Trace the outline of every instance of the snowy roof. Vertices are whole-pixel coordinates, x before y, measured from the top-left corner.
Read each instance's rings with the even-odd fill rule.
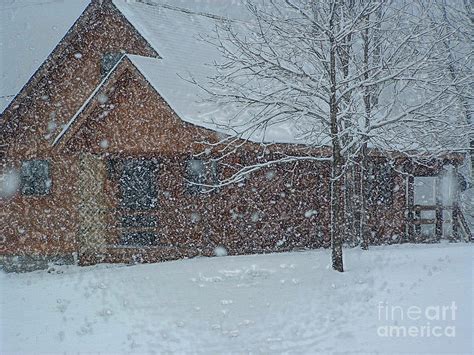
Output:
[[[233,118],[233,126],[240,120],[247,123],[250,112],[241,112],[237,107],[234,111],[228,106],[223,106],[205,99],[205,93],[194,81],[204,86],[209,82],[209,78],[216,74],[213,63],[222,60],[220,52],[205,40],[206,36],[212,35],[215,29],[217,19],[212,16],[223,16],[234,18],[239,18],[244,12],[240,2],[234,2],[233,6],[210,6],[213,2],[209,4],[190,2],[186,12],[181,8],[164,5],[157,1],[150,3],[119,0],[113,0],[114,4],[159,54],[161,59],[148,58],[132,55],[128,56],[134,64],[156,90],[167,102],[182,120],[212,129],[234,133],[227,128],[229,120]],[[288,124],[281,124],[277,126],[268,127],[265,131],[253,132],[243,136],[257,142],[263,141],[284,143],[301,142],[296,139],[298,132]],[[208,14],[207,10],[212,10],[211,17],[203,14]],[[244,125],[239,132],[245,129]]]
[[[238,129],[241,133],[251,121],[252,112],[221,105],[216,102],[204,101],[205,92],[190,81],[195,81],[205,86],[215,74],[215,68],[211,63],[221,61],[221,54],[216,48],[202,39],[212,35],[216,25],[216,17],[222,16],[233,19],[246,20],[247,13],[244,9],[242,0],[223,1],[219,0],[196,1],[180,0],[111,0],[116,7],[160,55],[160,59],[129,55],[127,57],[177,114],[182,120],[208,128],[232,134],[226,124],[231,118],[233,126],[243,123]],[[41,64],[67,30],[80,15],[90,1],[82,0],[68,3],[54,0],[50,3],[38,3],[31,0],[25,0],[20,4],[13,0],[0,5],[2,16],[0,50],[0,112],[4,110],[16,94]],[[265,128],[265,131],[255,132],[243,136],[254,141],[289,143],[305,143],[303,139],[297,139],[302,130],[294,124],[283,122]],[[78,111],[69,121],[55,141],[59,140],[94,95],[95,91]],[[324,144],[326,137],[321,133],[320,140]],[[104,82],[95,89],[99,90]]]
[[[226,134],[230,132],[227,130],[215,124],[210,118],[220,119],[222,123],[228,116],[224,110],[219,110],[218,105],[206,103],[208,102],[199,101],[199,88],[195,85],[186,80],[182,79],[177,72],[170,70],[169,66],[164,65],[163,60],[135,55],[125,54],[114,66],[93,91],[54,139],[52,145],[56,146],[70,129],[74,126],[83,112],[89,105],[100,91],[107,83],[109,79],[126,57],[144,77],[147,81],[163,98],[183,121],[202,127]],[[285,142],[289,135],[285,129],[280,131],[276,130],[271,131],[273,135],[280,134],[279,139],[274,138],[275,142]],[[248,139],[256,141],[263,141],[260,137],[255,134]],[[268,141],[268,135],[266,135],[266,141]],[[178,85],[172,84],[177,81]]]
[[[216,17],[222,16],[245,23],[248,15],[241,0],[227,1],[209,0],[205,1],[163,0],[112,0],[114,4],[159,54],[163,58],[159,60],[134,56],[128,56],[134,64],[167,102],[183,120],[213,129],[217,128],[226,129],[229,134],[241,133],[252,125],[256,113],[238,106],[222,105],[216,102],[205,101],[206,93],[190,81],[194,81],[205,87],[209,84],[209,79],[217,74],[214,62],[224,62],[222,54],[204,39],[215,36],[215,30],[218,23]],[[308,143],[305,133],[311,132],[310,142],[322,145],[329,144],[328,132],[322,128],[317,130],[313,121],[301,120],[292,122],[286,121],[272,121],[272,125],[263,127],[257,132],[248,132],[242,136],[256,142]],[[447,143],[428,137],[414,137],[408,126],[384,131],[374,129],[373,133],[377,138],[377,145],[385,146],[389,149],[420,149],[425,151],[431,149],[438,150]],[[419,95],[414,95],[405,103],[416,106]],[[232,120],[233,131],[228,128],[228,120]],[[238,30],[247,31],[244,23]],[[396,109],[406,110],[401,106]],[[385,112],[382,106],[381,113]]]
[[[79,17],[91,0],[61,1],[56,0],[52,1],[23,0],[21,1],[9,0],[0,2],[0,113],[4,111],[18,93],[53,50],[71,26]]]
[[[220,53],[211,45],[202,40],[215,29],[217,16],[241,19],[247,15],[242,0],[222,1],[218,0],[198,1],[172,0],[111,0],[118,9],[160,55],[160,60],[129,55],[128,57],[177,114],[185,121],[222,132],[229,119],[240,112],[203,102],[204,91],[188,81],[192,78],[201,84],[205,84],[209,77],[214,75],[212,63],[220,58]],[[90,2],[90,0],[82,0],[71,2],[54,1],[45,3],[38,3],[33,0],[26,0],[21,3],[13,1],[0,4],[2,14],[0,52],[0,113],[4,110],[36,71]],[[262,133],[254,132],[250,138],[255,141],[280,142],[294,142],[296,133],[284,125],[265,130],[264,139]],[[68,123],[57,138],[58,140],[69,127]],[[75,120],[76,114],[69,122]]]

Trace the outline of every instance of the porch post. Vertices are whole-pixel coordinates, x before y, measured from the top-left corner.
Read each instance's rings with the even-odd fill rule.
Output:
[[[457,182],[456,181],[454,194],[452,204],[452,229],[453,239],[457,240],[458,239],[460,238],[459,229],[459,203],[458,205],[459,199],[459,190]],[[457,178],[458,174],[458,165],[454,163],[453,176]]]
[[[421,237],[422,233],[421,216],[421,210],[419,204],[418,206],[414,208],[414,214],[416,218],[413,223],[414,225],[415,233],[415,237],[417,241],[419,241]]]
[[[413,242],[415,238],[414,219],[414,177],[412,173],[411,168],[409,174],[407,178],[407,228],[408,238],[410,242]]]
[[[436,177],[435,184],[435,199],[436,203],[435,218],[436,223],[435,228],[435,232],[436,238],[438,241],[442,238],[443,230],[443,218],[442,199],[440,194],[441,188],[441,179],[439,175]]]

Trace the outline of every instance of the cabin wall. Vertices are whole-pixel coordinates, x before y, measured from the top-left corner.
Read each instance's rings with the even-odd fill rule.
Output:
[[[69,255],[79,251],[81,264],[106,262],[159,261],[199,255],[212,255],[216,246],[224,246],[229,254],[258,253],[330,246],[329,220],[329,180],[330,168],[327,162],[293,162],[267,168],[255,173],[243,183],[223,187],[212,193],[190,194],[185,179],[187,160],[195,154],[202,153],[207,146],[199,142],[215,142],[218,138],[214,132],[183,122],[145,80],[129,66],[121,71],[110,89],[105,88],[100,94],[100,102],[93,103],[79,122],[72,135],[47,158],[51,160],[53,183],[51,196],[29,197],[17,195],[6,204],[6,224],[2,231],[6,238],[5,248],[0,251],[4,255]],[[81,164],[86,156],[95,157],[102,167],[107,166],[108,159],[145,157],[156,159],[159,165],[155,183],[158,188],[158,207],[149,213],[157,217],[158,225],[153,231],[158,235],[159,242],[156,247],[134,247],[121,245],[120,240],[125,230],[121,222],[123,216],[135,213],[121,209],[119,179],[108,173],[96,175],[97,184],[91,189],[96,197],[101,190],[100,206],[94,206],[98,213],[105,213],[105,220],[98,224],[107,234],[98,236],[96,226],[80,212],[84,201],[90,201],[90,194],[83,183],[85,170]],[[372,243],[389,242],[403,229],[403,214],[404,188],[398,188],[391,205],[372,206],[369,221],[373,234]],[[297,153],[296,147],[289,145],[274,145],[269,147],[267,155],[261,156],[261,148],[249,142],[239,153],[223,162],[233,165],[248,164],[268,161],[283,153]],[[229,175],[231,170],[220,168],[220,179]],[[327,155],[327,151],[312,151],[313,156]],[[99,240],[100,245],[90,246],[90,240]],[[204,160],[216,155],[211,149]],[[400,177],[396,177],[399,184],[404,184]],[[95,211],[89,210],[88,216],[93,216]],[[14,162],[19,167],[20,159]]]
[[[391,176],[392,182],[391,188],[392,194],[389,202],[385,201],[373,201],[367,205],[367,227],[369,234],[369,244],[375,245],[397,243],[404,241],[405,233],[405,229],[407,222],[405,214],[406,212],[406,176],[394,171]],[[381,184],[378,180],[376,183]]]
[[[230,254],[237,254],[329,246],[328,227],[329,216],[327,208],[329,192],[327,182],[329,167],[327,163],[302,162],[285,164],[263,170],[254,175],[244,184],[223,187],[212,193],[192,194],[188,191],[185,178],[187,160],[195,154],[202,153],[207,146],[198,142],[214,142],[219,139],[214,132],[183,122],[144,79],[131,69],[123,71],[112,86],[113,90],[106,89],[98,95],[103,99],[87,112],[87,118],[63,148],[70,152],[87,152],[108,159],[145,157],[159,162],[156,184],[158,188],[158,207],[148,214],[155,215],[159,225],[153,230],[159,237],[159,246],[151,248],[120,247],[119,241],[124,230],[121,224],[121,216],[132,213],[120,209],[120,191],[118,178],[108,176],[104,187],[107,197],[104,207],[109,211],[107,229],[106,251],[100,255],[95,254],[83,255],[83,263],[102,261],[129,261],[137,259],[148,261],[165,260],[186,256],[211,255],[215,247],[224,246]],[[226,163],[245,163],[262,162],[272,157],[257,158],[258,147],[250,143],[236,156]],[[220,168],[220,179],[232,173]],[[310,209],[318,212],[308,217]],[[210,155],[204,155],[203,160],[209,159]],[[281,150],[288,151],[284,145]]]
[[[0,233],[1,237],[0,250],[0,255],[31,256],[71,256],[76,250],[76,239],[77,215],[76,211],[77,201],[75,185],[78,168],[75,158],[71,157],[52,155],[54,156],[42,156],[41,159],[46,159],[50,162],[52,183],[50,193],[42,196],[25,196],[18,192],[13,196],[6,198],[0,199],[1,213]],[[19,173],[21,166],[21,160],[10,160],[9,164]]]
[[[119,51],[150,56],[157,55],[108,3],[97,11],[98,1],[87,10],[82,19],[32,81],[28,87],[2,117],[5,123],[1,132],[2,144],[7,146],[2,168],[19,170],[23,160],[43,158],[50,160],[52,172],[52,190],[50,195],[33,197],[19,194],[1,201],[0,256],[69,256],[78,252],[83,264],[105,261],[158,261],[198,255],[212,255],[215,246],[224,246],[230,254],[265,252],[329,246],[329,164],[325,162],[293,162],[267,168],[254,174],[242,184],[227,186],[209,194],[190,194],[185,183],[185,162],[195,154],[202,153],[207,146],[201,142],[216,142],[219,138],[215,132],[183,122],[130,64],[117,74],[116,81],[94,101],[73,131],[58,147],[52,148],[52,142],[67,121],[72,117],[101,80],[100,63],[103,53]],[[159,237],[159,246],[147,248],[124,247],[118,244],[124,230],[121,224],[120,192],[117,178],[98,171],[96,188],[103,191],[98,203],[82,213],[80,208],[89,200],[84,181],[88,181],[81,164],[87,154],[106,168],[109,158],[147,157],[157,159],[159,166],[156,182],[158,189],[158,207],[153,211],[159,223],[155,231]],[[392,204],[369,206],[369,225],[373,234],[370,243],[395,242],[404,229],[405,193],[403,176],[395,176],[397,187]],[[285,153],[302,154],[292,145],[275,145],[268,147],[268,155],[258,156],[262,148],[249,142],[236,155],[223,162],[240,165],[264,162]],[[95,231],[84,230],[86,221],[96,211],[105,214],[104,219],[94,220]],[[318,156],[328,155],[327,150],[307,150],[303,153]],[[101,244],[94,248],[84,248],[84,241]],[[221,177],[229,176],[231,169],[220,170]],[[107,230],[107,236],[99,235],[101,230]],[[218,153],[211,149],[208,158]]]
[[[101,58],[105,53],[122,51],[147,56],[156,56],[156,54],[109,2],[100,5],[98,1],[90,5],[71,31],[66,36],[2,116],[2,124],[0,132],[1,159],[0,170],[5,171],[13,170],[19,171],[22,161],[45,158],[51,161],[53,187],[51,195],[34,197],[17,194],[11,198],[0,198],[2,223],[0,223],[0,255],[21,255],[25,254],[46,255],[70,254],[76,250],[75,235],[78,227],[77,222],[78,218],[73,197],[77,174],[78,157],[73,155],[53,152],[51,146],[52,142],[67,121],[71,118],[102,79],[101,72]]]
[[[205,148],[204,144],[196,143],[201,141],[216,142],[219,138],[215,132],[182,121],[167,104],[142,77],[137,74],[134,68],[124,65],[125,69],[119,72],[115,81],[98,93],[98,98],[91,103],[91,108],[79,118],[74,133],[70,134],[70,138],[64,145],[67,152],[87,151],[94,154],[151,154],[170,155],[184,153],[197,153]]]
[[[82,151],[97,155],[103,159],[140,158],[156,159],[159,163],[158,173],[155,182],[158,187],[158,208],[146,214],[155,216],[158,226],[150,230],[158,235],[159,243],[157,247],[136,248],[120,246],[120,238],[126,230],[121,223],[121,217],[132,214],[139,215],[144,213],[123,210],[120,206],[120,189],[118,177],[108,176],[104,185],[106,200],[104,208],[108,209],[107,234],[104,252],[82,256],[82,263],[94,263],[100,261],[153,261],[212,254],[215,247],[223,245],[230,254],[240,254],[292,250],[296,248],[329,247],[329,180],[330,168],[327,162],[305,162],[289,163],[267,168],[255,173],[243,184],[223,187],[212,193],[193,195],[187,191],[185,177],[187,160],[195,154],[202,153],[206,145],[195,143],[204,141],[215,142],[218,138],[214,132],[183,122],[144,79],[132,69],[122,71],[110,90],[106,88],[99,95],[102,99],[87,111],[81,125],[66,144],[64,149],[70,152]],[[402,206],[396,214],[392,209],[404,204],[404,188],[398,188],[393,198],[393,204],[373,208],[371,222],[374,237],[372,243],[392,241],[392,234],[401,235],[404,223]],[[250,164],[267,161],[275,157],[277,152],[288,153],[295,148],[290,145],[276,145],[271,147],[267,156],[257,158],[258,146],[248,143],[228,164]],[[380,222],[387,214],[391,217],[386,225],[381,226]],[[314,156],[322,156],[328,152],[313,151]],[[208,159],[216,153],[211,149],[208,156],[204,155],[204,159]],[[220,178],[228,176],[229,172],[221,171]]]
[[[167,260],[185,256],[212,255],[215,247],[224,246],[229,254],[257,253],[329,246],[327,205],[328,191],[319,175],[328,172],[328,167],[300,163],[283,165],[273,169],[263,170],[249,178],[245,184],[228,186],[211,193],[191,194],[186,187],[185,176],[185,164],[187,156],[158,156],[160,162],[156,179],[158,203],[154,211],[143,213],[123,210],[120,206],[120,188],[117,179],[108,179],[105,187],[113,207],[109,216],[107,249],[103,256],[105,261],[130,261],[138,257],[148,261]],[[120,238],[125,229],[121,224],[121,217],[125,215],[144,215],[155,215],[159,226],[152,229],[158,236],[159,242],[157,247],[146,248],[120,247]],[[306,213],[311,210],[318,211],[314,216]],[[294,168],[305,174],[294,174]]]
[[[86,10],[82,18],[78,23],[74,31],[70,32],[60,45],[56,49],[50,60],[45,63],[25,91],[4,114],[2,118],[6,123],[1,136],[9,143],[8,156],[21,154],[26,155],[34,155],[49,151],[52,142],[62,129],[62,125],[69,121],[83,103],[102,80],[101,69],[101,60],[104,54],[111,52],[123,52],[148,56],[154,56],[154,52],[144,40],[137,36],[136,32],[110,4],[94,9],[100,5],[96,2]]]

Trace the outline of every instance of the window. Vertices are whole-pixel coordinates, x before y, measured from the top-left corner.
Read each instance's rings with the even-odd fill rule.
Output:
[[[21,193],[24,195],[33,195],[37,196],[46,195],[50,193],[51,189],[51,185],[50,166],[48,160],[30,160],[22,163],[21,172]]]
[[[150,228],[157,227],[158,223],[157,219],[155,215],[128,215],[126,216],[122,216],[122,220],[121,221],[122,227],[128,228],[132,227],[141,228]]]
[[[370,164],[368,170],[368,185],[367,183],[369,201],[374,204],[378,204],[389,205],[393,203],[394,178],[393,174],[393,170],[388,162],[379,162]]]
[[[129,233],[124,233],[121,238],[120,243],[121,245],[130,246],[134,246],[138,247],[143,246],[156,246],[158,243],[158,237],[156,233],[150,232],[133,232]]]
[[[156,172],[158,167],[156,162],[154,160],[138,159],[127,159],[123,161],[123,166],[120,178],[120,183],[122,206],[125,208],[135,210],[147,210],[155,208],[157,204]]]
[[[113,68],[118,61],[119,61],[123,54],[119,52],[109,52],[111,53],[106,53],[102,56],[101,63],[101,76],[103,77],[107,75],[109,71]]]
[[[197,185],[205,183],[205,169],[204,162],[201,160],[195,159],[191,159],[187,161],[186,171],[188,183],[188,192],[193,193],[198,193],[202,190],[203,186]]]
[[[217,161],[204,162],[203,160],[197,159],[188,159],[186,166],[186,170],[187,188],[188,192],[194,194],[207,191],[208,187],[199,184],[210,185],[215,185],[219,182],[218,177]]]
[[[218,165],[217,161],[214,160],[210,162],[210,183],[213,185],[218,185],[219,183],[218,169]]]
[[[422,176],[414,176],[414,203],[417,205],[436,205],[436,177]]]

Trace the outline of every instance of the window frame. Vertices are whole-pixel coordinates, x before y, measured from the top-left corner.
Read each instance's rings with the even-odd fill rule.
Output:
[[[121,208],[132,211],[152,211],[158,209],[158,197],[159,193],[158,184],[158,174],[159,164],[155,159],[135,158],[127,158],[121,160],[121,167],[118,179],[120,194],[120,204]],[[127,181],[132,182],[140,177],[132,174],[126,175],[129,169],[133,169],[135,164],[135,168],[141,165],[145,167],[151,175],[148,182],[147,186],[140,188],[134,185],[133,190],[135,191],[144,189],[151,187],[153,191],[153,194],[150,198],[149,202],[140,203],[140,196],[131,203],[132,199],[123,192],[127,190],[124,184]]]
[[[193,195],[203,194],[209,192],[209,188],[202,185],[217,185],[219,181],[219,176],[218,161],[214,159],[207,160],[201,159],[194,157],[186,159],[185,166],[185,175],[186,193]],[[189,165],[192,162],[199,162],[202,166],[203,174],[193,174]],[[197,176],[197,179],[193,178]]]
[[[375,161],[369,163],[368,170],[368,175],[367,179],[368,183],[366,187],[366,194],[369,200],[372,204],[388,206],[392,205],[394,201],[394,189],[395,185],[394,178],[394,170],[389,161]]]
[[[38,197],[50,195],[52,192],[52,171],[51,164],[50,160],[46,159],[30,159],[22,161],[20,171],[20,188],[19,190],[22,196]],[[38,174],[39,169],[37,169],[44,164],[46,177],[42,173]],[[28,164],[34,165],[29,167],[29,172],[25,171]],[[40,177],[43,179],[40,182],[36,181]],[[43,185],[40,190],[38,187],[39,184]],[[39,166],[34,167],[37,163]]]

